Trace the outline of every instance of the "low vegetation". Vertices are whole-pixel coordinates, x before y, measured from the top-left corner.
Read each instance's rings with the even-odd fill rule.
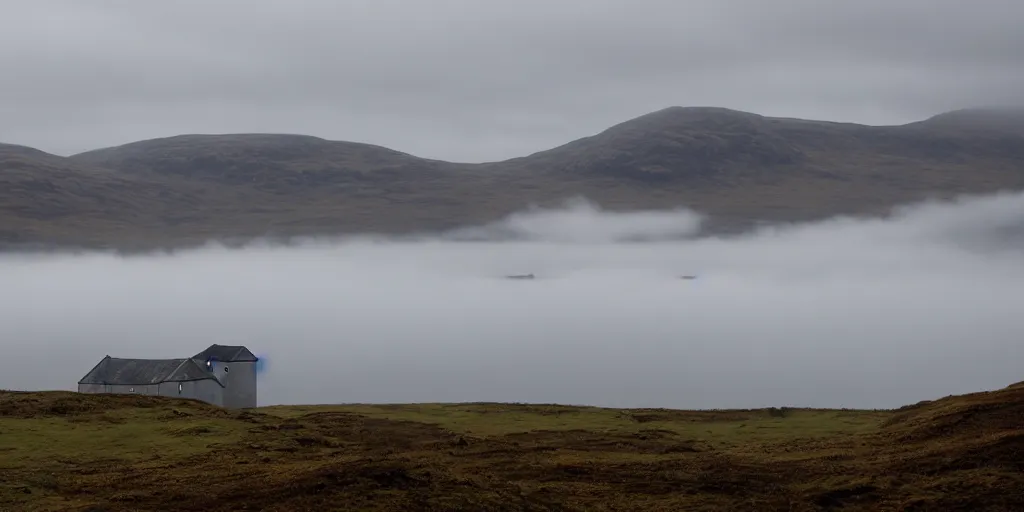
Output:
[[[686,411],[654,409],[620,409],[520,404],[459,404],[280,406],[233,412],[195,401],[155,397],[75,394],[67,392],[0,392],[0,510],[49,511],[167,511],[306,510],[445,511],[618,510],[624,511],[735,510],[1024,510],[1024,387],[1013,386],[997,391],[945,398],[889,411],[781,409]]]

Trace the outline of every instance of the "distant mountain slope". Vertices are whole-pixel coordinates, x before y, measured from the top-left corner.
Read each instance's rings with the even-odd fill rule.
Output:
[[[142,141],[112,148],[96,150],[73,156],[72,160],[135,174],[151,173],[217,181],[229,184],[255,184],[258,188],[272,184],[288,188],[357,181],[370,178],[370,173],[396,176],[405,171],[413,171],[422,175],[435,174],[451,164],[423,159],[382,147],[358,143],[329,141],[312,136],[263,134],[235,134],[231,135],[186,135]]]
[[[164,183],[160,180],[138,180],[112,170],[75,161],[26,147],[0,144],[0,247],[27,244],[103,243],[105,239],[116,241],[115,232],[124,232],[127,238],[140,237],[145,229],[157,229],[174,223],[177,212],[198,201],[199,187],[188,183]],[[95,230],[96,238],[90,235]]]
[[[631,207],[635,204],[658,206],[680,203],[711,214],[735,219],[806,220],[841,214],[877,213],[898,204],[930,198],[1024,188],[1024,117],[1007,111],[996,117],[991,111],[960,111],[948,118],[938,116],[922,122],[899,126],[876,126],[768,117],[721,108],[673,107],[648,114],[556,148],[498,164],[523,183],[542,177],[586,183],[599,178],[613,181],[615,188],[629,186],[640,192],[627,199],[609,192],[604,199]],[[590,187],[596,196],[608,191]]]
[[[1024,106],[1014,108],[973,108],[956,110],[940,114],[923,121],[906,125],[934,129],[944,129],[956,131],[963,131],[968,130],[990,132],[1008,132],[1012,134],[1024,135]]]
[[[701,181],[715,178],[722,171],[740,166],[754,168],[787,164],[797,164],[807,160],[795,141],[788,140],[777,132],[769,119],[756,115],[720,108],[688,108],[674,107],[652,113],[612,127],[596,135],[574,141],[554,149],[535,154],[518,161],[546,170],[582,174],[607,175],[661,183],[674,180]]]
[[[310,136],[265,134],[187,135],[143,141],[63,158],[20,146],[0,146],[0,245],[37,244],[124,247],[178,246],[216,238],[379,231],[400,232],[441,229],[490,221],[530,204],[549,204],[580,194],[614,210],[687,206],[710,214],[722,226],[742,226],[754,221],[810,220],[840,214],[877,214],[895,205],[927,198],[1024,188],[1024,111],[1011,109],[965,109],[900,126],[876,126],[768,117],[719,107],[672,107],[632,119],[592,136],[528,156],[486,164],[459,164],[427,159],[368,144],[330,141]]]
[[[682,180],[691,182],[714,181],[741,175],[765,175],[768,169],[855,180],[856,174],[845,175],[835,161],[840,156],[854,164],[883,162],[911,167],[913,163],[946,166],[959,163],[1020,164],[1024,161],[1024,116],[996,116],[960,111],[903,126],[874,126],[765,117],[721,108],[694,108],[672,107],[617,125],[601,133],[520,160],[540,167],[580,173],[603,174],[661,182]],[[914,181],[919,186],[929,186],[926,182]]]

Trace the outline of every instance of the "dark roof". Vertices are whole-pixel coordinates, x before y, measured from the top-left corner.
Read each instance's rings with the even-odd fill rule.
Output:
[[[207,379],[213,379],[219,382],[219,379],[215,379],[214,375],[205,367],[198,364],[193,359],[187,359],[180,365],[164,380],[173,382],[184,381],[189,381]]]
[[[212,358],[218,361],[225,362],[255,362],[259,359],[243,346],[239,346],[219,345],[215,344],[192,357],[195,360],[204,362]]]
[[[207,379],[216,380],[214,376],[189,359],[135,359],[113,358],[108,355],[85,376],[80,380],[79,384],[141,385],[154,384],[171,381],[187,381]]]

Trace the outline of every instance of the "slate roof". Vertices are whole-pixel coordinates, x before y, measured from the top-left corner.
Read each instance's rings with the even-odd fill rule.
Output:
[[[80,380],[79,384],[144,385],[165,382],[176,382],[212,379],[223,385],[206,366],[205,362],[212,358],[222,362],[254,362],[259,360],[245,346],[213,345],[189,359],[137,359],[113,358],[107,355],[84,377]]]
[[[87,375],[80,380],[78,384],[140,385],[157,384],[163,382],[176,382],[212,379],[218,382],[212,374],[201,367],[190,359],[136,359],[114,358],[107,355]]]
[[[214,344],[205,350],[195,355],[192,359],[199,361],[204,362],[212,358],[221,362],[255,362],[259,359],[244,346],[238,346],[220,345]]]
[[[172,372],[164,381],[174,382],[200,380],[214,377],[211,372],[202,365],[200,365],[191,359],[187,359]]]

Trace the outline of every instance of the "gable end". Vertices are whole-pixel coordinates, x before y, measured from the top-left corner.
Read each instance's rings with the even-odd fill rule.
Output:
[[[258,358],[244,346],[219,345],[215,344],[209,347],[205,350],[195,355],[192,359],[204,362],[213,359],[222,362],[257,362]]]

